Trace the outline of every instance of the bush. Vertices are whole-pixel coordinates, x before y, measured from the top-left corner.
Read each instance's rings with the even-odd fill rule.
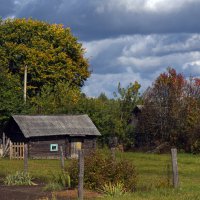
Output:
[[[18,171],[14,174],[7,175],[4,181],[5,184],[10,186],[11,185],[34,185],[33,181],[32,183],[32,178],[29,174],[29,173],[22,172],[18,172]]]
[[[191,147],[191,152],[195,154],[198,153],[200,153],[200,140],[199,139],[195,141]]]
[[[119,182],[123,184],[125,189],[128,191],[134,191],[136,187],[136,171],[134,166],[129,161],[125,160],[121,160],[117,161],[112,159],[111,156],[106,156],[103,154],[99,152],[95,152],[85,157],[85,163],[84,182],[85,186],[89,189],[97,190],[103,188],[101,187],[107,183],[115,184],[119,183]],[[72,187],[76,187],[78,184],[78,165],[77,160],[73,160],[69,166],[68,169],[69,174],[71,178],[71,183]]]

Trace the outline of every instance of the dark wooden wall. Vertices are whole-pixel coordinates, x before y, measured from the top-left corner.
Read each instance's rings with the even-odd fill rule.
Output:
[[[83,148],[86,155],[88,154],[95,149],[96,149],[96,138],[94,137],[86,137],[84,140],[83,144]]]
[[[96,138],[94,137],[76,137],[62,136],[60,136],[55,137],[41,137],[30,139],[29,144],[29,157],[32,158],[38,159],[42,158],[55,159],[60,157],[60,146],[64,147],[63,148],[63,152],[66,158],[69,158],[71,154],[71,149],[70,151],[71,145],[71,141],[74,141],[74,139],[77,141],[82,141],[82,147],[84,150],[86,155],[88,154],[96,148]],[[58,151],[50,151],[50,144],[58,144]]]
[[[38,138],[30,139],[29,144],[29,157],[32,158],[47,158],[52,159],[61,157],[60,156],[60,146],[64,147],[63,148],[63,151],[64,155],[67,155],[67,140],[68,139],[60,137],[62,138],[43,137]],[[50,145],[53,144],[58,144],[58,151],[50,151]]]

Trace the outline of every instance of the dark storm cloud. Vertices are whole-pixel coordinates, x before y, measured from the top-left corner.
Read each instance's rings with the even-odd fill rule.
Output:
[[[153,1],[156,6],[155,1],[149,0],[141,0],[140,2],[137,0],[126,0],[122,1],[116,0],[50,0],[31,0],[23,1],[18,0],[21,4],[21,8],[19,8],[17,12],[13,13],[18,17],[31,17],[51,22],[62,23],[67,26],[70,26],[75,34],[82,40],[88,40],[112,37],[116,37],[120,35],[142,34],[163,33],[177,33],[182,32],[189,33],[200,32],[200,26],[199,22],[200,14],[199,10],[200,8],[200,1],[188,1],[184,0],[176,3],[182,4],[177,9],[175,3],[170,2],[176,8],[169,10],[162,9],[170,4],[169,0],[163,1],[160,7],[153,9],[147,6]],[[10,10],[10,8],[8,9],[4,8],[3,10]],[[133,9],[128,7],[133,6]]]
[[[0,17],[5,18],[10,15],[14,14],[15,10],[13,9],[15,9],[15,5],[13,0],[0,0]]]

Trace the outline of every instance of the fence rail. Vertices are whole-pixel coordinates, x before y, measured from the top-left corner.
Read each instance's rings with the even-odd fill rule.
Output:
[[[20,143],[18,142],[14,143],[10,142],[10,159],[24,159],[24,143]]]

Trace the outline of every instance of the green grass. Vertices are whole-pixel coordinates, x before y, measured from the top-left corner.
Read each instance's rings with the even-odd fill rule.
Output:
[[[143,153],[116,153],[117,159],[125,158],[131,161],[136,167],[138,174],[138,182],[137,191],[133,194],[127,194],[124,196],[114,197],[114,199],[118,200],[127,200],[131,199],[138,200],[142,200],[146,199],[151,200],[200,200],[200,155],[196,155],[188,154],[178,153],[178,164],[180,185],[179,189],[173,189],[172,187],[168,187],[167,182],[172,179],[171,174],[171,159],[170,155],[147,154]],[[53,173],[60,171],[60,160],[29,160],[29,166],[28,170],[30,174],[34,177],[42,180],[48,182],[52,176],[52,172]],[[10,173],[13,173],[17,171],[23,170],[23,161],[17,160],[0,159],[0,176],[5,176]],[[109,200],[113,198],[110,197],[100,198],[103,200]],[[170,170],[167,170],[167,165],[170,165]]]
[[[179,179],[180,185],[178,189],[173,189],[172,184],[171,158],[170,155],[147,154],[141,153],[118,153],[116,158],[125,158],[133,162],[136,167],[138,174],[138,184],[137,191],[133,194],[126,194],[125,196],[115,197],[114,199],[127,200],[131,199],[138,200],[142,200],[146,199],[151,200],[200,200],[200,155],[184,154],[178,154],[178,161]],[[106,197],[102,200],[109,200],[113,198]],[[166,183],[170,180],[170,186]],[[169,170],[167,170],[167,165],[169,166]]]
[[[39,179],[42,181],[47,182],[52,178],[52,174],[60,172],[61,170],[60,160],[29,160],[28,163],[28,171],[32,177],[36,178],[34,179]],[[5,177],[6,175],[14,173],[17,171],[23,171],[24,167],[23,162],[23,160],[14,160],[4,159],[0,159],[0,175],[1,177]]]

